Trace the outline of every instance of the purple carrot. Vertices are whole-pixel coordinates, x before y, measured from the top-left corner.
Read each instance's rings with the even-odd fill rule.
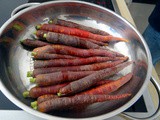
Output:
[[[21,40],[21,43],[26,46],[32,47],[36,48],[34,47],[41,47],[46,45],[50,45],[52,44],[42,41],[35,39],[37,40],[27,39],[23,39],[25,40]]]
[[[92,42],[82,38],[74,36],[62,34],[61,33],[49,32],[43,35],[45,36],[43,36],[48,42],[56,44],[61,44],[69,46],[84,48],[96,49],[101,47],[100,46]]]
[[[99,81],[101,81],[104,77],[108,77],[115,74],[120,71],[122,70],[129,65],[133,63],[134,62],[125,62],[121,64],[110,68],[108,68],[101,70],[98,71],[85,77],[78,80],[74,81],[70,83],[66,86],[60,89],[58,94],[59,96],[64,95],[66,95],[80,92],[87,89],[88,88],[92,86]]]
[[[37,76],[39,74],[43,74],[55,72],[62,71],[94,71],[106,68],[112,67],[117,65],[125,61],[126,60],[116,60],[118,61],[109,62],[111,61],[107,62],[98,63],[87,65],[73,66],[57,67],[41,68],[34,69],[33,72],[33,77]]]
[[[61,88],[67,85],[68,84],[70,83],[62,83],[64,84],[52,85],[53,86],[39,87],[37,86],[32,88],[28,91],[23,92],[23,96],[26,98],[29,97],[34,98],[38,98],[40,96],[47,94],[55,94],[56,96],[56,94],[59,90]]]
[[[55,99],[51,99],[41,103],[37,106],[38,111],[45,112],[49,112],[47,111],[62,109],[69,108],[73,106],[81,105],[92,104],[94,103],[108,101],[113,100],[117,100],[125,98],[131,96],[130,92],[125,94],[113,95],[104,95],[106,94],[100,95],[77,95],[70,97],[64,97]]]
[[[68,55],[54,54],[46,53],[42,53],[42,54],[38,52],[37,53],[33,52],[30,54],[32,55],[34,59],[41,59],[45,60],[56,59],[72,59],[77,58],[79,57]]]
[[[114,52],[108,50],[100,49],[85,49],[75,48],[70,46],[58,45],[47,45],[47,46],[36,48],[32,51],[35,53],[43,54],[44,53],[49,53],[60,54],[71,55],[80,57],[84,57],[99,56],[114,57],[118,56],[119,57],[124,57],[121,55],[117,54]]]
[[[93,73],[94,72],[96,71],[80,71],[76,72],[68,71],[63,72],[59,71],[61,72],[57,72],[45,74],[40,74],[35,77],[37,78],[30,78],[30,81],[33,83],[35,83],[39,86],[45,86],[59,84],[59,83],[73,81],[84,77],[88,75]]]
[[[80,65],[84,65],[94,63],[104,62],[109,61],[124,60],[128,59],[128,57],[113,57],[115,58],[109,57],[91,57],[87,58],[83,58],[67,59],[62,59],[46,60],[38,60],[34,61],[34,68],[37,69],[35,68],[50,67],[65,66],[72,66],[76,65],[74,66]]]

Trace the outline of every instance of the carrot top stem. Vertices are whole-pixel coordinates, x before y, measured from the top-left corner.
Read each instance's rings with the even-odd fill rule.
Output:
[[[23,97],[26,98],[29,96],[29,91],[25,91],[24,93],[23,91]]]
[[[14,24],[13,27],[13,29],[18,30],[16,31],[20,31],[24,29],[23,28],[22,26],[18,24]]]
[[[24,40],[20,40],[20,43],[23,43]]]
[[[36,78],[31,77],[30,80],[31,83],[35,83],[36,79]]]
[[[27,73],[27,77],[32,77],[33,73],[32,71],[28,71]]]
[[[31,107],[33,108],[37,107],[38,104],[37,101],[33,101],[35,102],[31,102]]]
[[[44,35],[43,33],[43,38],[46,38],[47,36],[46,32]]]
[[[57,92],[57,96],[59,96],[59,97],[63,95],[59,92],[58,94]]]
[[[53,20],[49,20],[48,23],[51,24],[53,23]]]
[[[34,110],[37,110],[38,108],[38,106],[33,107]]]
[[[37,25],[35,27],[38,31],[41,27],[41,24]]]
[[[33,34],[36,35],[37,33],[37,31],[34,31]]]
[[[31,52],[31,56],[34,56],[38,54],[35,52]]]

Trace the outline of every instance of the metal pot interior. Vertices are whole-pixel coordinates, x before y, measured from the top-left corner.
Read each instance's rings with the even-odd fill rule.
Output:
[[[0,40],[0,67],[1,65],[0,74],[0,78],[4,89],[5,89],[4,94],[7,94],[6,90],[13,95],[20,102],[26,106],[30,106],[30,102],[35,100],[31,99],[24,99],[22,95],[23,91],[28,90],[35,85],[30,84],[29,80],[26,76],[27,71],[33,70],[33,61],[30,54],[32,52],[20,45],[20,40],[27,38],[31,38],[34,36],[32,35],[35,30],[34,25],[41,23],[47,22],[49,18],[62,18],[67,20],[72,21],[89,26],[98,28],[106,31],[113,35],[114,35],[128,39],[129,41],[128,43],[120,42],[115,43],[110,43],[109,46],[115,50],[129,57],[129,59],[135,62],[133,65],[128,67],[124,70],[118,73],[118,75],[123,75],[129,72],[133,72],[134,75],[131,81],[125,85],[120,89],[112,94],[128,93],[132,93],[132,96],[126,99],[115,101],[109,101],[101,103],[94,104],[89,106],[84,109],[78,111],[74,110],[66,111],[55,111],[48,113],[52,116],[56,116],[64,118],[88,118],[97,116],[101,116],[105,115],[105,118],[109,117],[109,116],[118,114],[118,112],[121,112],[126,109],[132,104],[141,96],[143,91],[147,85],[150,76],[151,68],[151,60],[149,52],[145,42],[135,28],[134,28],[125,20],[109,10],[103,8],[89,3],[77,2],[52,2],[48,3],[45,3],[25,10],[19,13],[5,23],[1,29]],[[13,98],[8,98],[11,100]],[[13,103],[17,101],[12,101]],[[32,111],[34,115],[34,110]],[[119,110],[116,112],[114,111]],[[21,107],[21,105],[18,106]]]

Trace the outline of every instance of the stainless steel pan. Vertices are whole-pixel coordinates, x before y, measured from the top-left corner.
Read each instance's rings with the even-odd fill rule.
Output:
[[[74,1],[54,1],[36,5],[25,9],[15,15],[11,18],[1,27],[0,32],[0,67],[1,65],[0,74],[0,87],[3,93],[15,104],[24,110],[30,113],[43,118],[48,119],[96,119],[104,119],[109,118],[118,114],[122,112],[135,103],[138,99],[143,93],[147,86],[151,77],[152,64],[151,59],[150,53],[146,44],[143,38],[139,32],[128,22],[124,19],[115,13],[109,10],[99,6],[92,4],[84,2]],[[54,111],[49,113],[41,113],[30,108],[30,102],[33,100],[27,99],[22,98],[22,92],[30,89],[33,85],[30,84],[28,79],[26,76],[27,71],[32,70],[32,61],[31,57],[30,52],[22,47],[19,43],[20,40],[29,37],[34,37],[30,35],[35,31],[33,26],[39,23],[45,22],[50,18],[60,18],[72,21],[89,26],[95,27],[106,31],[113,35],[125,38],[129,40],[129,43],[122,42],[110,44],[113,49],[125,55],[129,56],[130,60],[135,61],[135,64],[126,68],[118,74],[125,74],[132,71],[134,75],[131,81],[116,92],[117,94],[130,92],[132,93],[132,97],[118,101],[111,101],[102,103],[94,104],[88,107],[82,111],[68,111],[58,112]],[[153,118],[160,114],[158,110],[155,115],[150,118]],[[157,90],[160,88],[155,80],[152,82],[157,85]],[[17,9],[11,14],[13,15]]]

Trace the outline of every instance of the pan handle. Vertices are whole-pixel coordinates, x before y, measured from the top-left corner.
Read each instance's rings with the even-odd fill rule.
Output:
[[[160,117],[160,101],[159,101],[157,110],[156,110],[154,114],[148,117],[144,118],[139,118],[128,115],[124,113],[122,113],[122,116],[124,116],[132,120],[153,120],[157,118],[159,115]],[[151,80],[152,83],[155,87],[157,91],[159,97],[158,97],[160,100],[160,85],[159,84],[153,76],[152,76],[150,80]]]
[[[25,3],[27,4],[23,4],[15,8],[11,13],[11,18],[13,16],[20,11],[26,8],[40,4],[41,3]]]

